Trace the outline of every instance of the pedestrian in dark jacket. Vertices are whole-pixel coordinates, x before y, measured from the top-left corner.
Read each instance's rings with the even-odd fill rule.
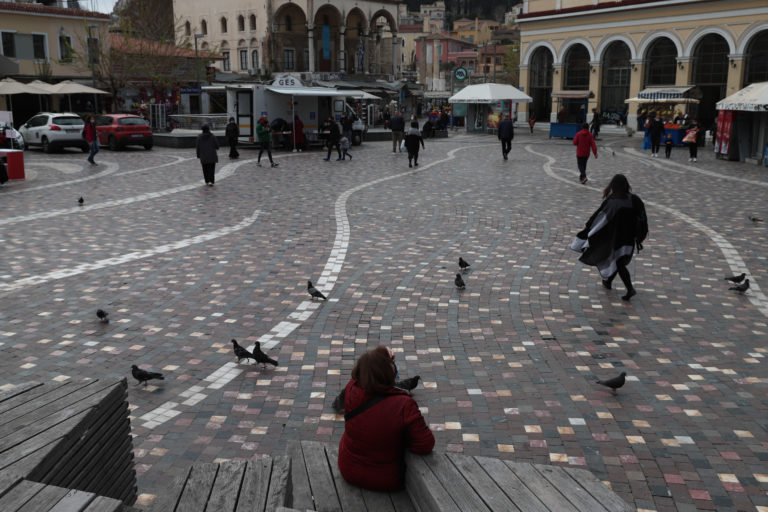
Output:
[[[83,131],[83,136],[89,145],[90,151],[87,161],[92,165],[97,165],[94,160],[95,154],[99,152],[98,133],[96,129],[95,120],[95,116],[89,116],[88,121]]]
[[[272,130],[267,117],[263,115],[258,121],[256,127],[256,132],[257,138],[260,144],[260,150],[257,159],[257,165],[260,166],[260,162],[263,152],[266,150],[272,168],[279,165],[273,161],[271,150],[271,146]]]
[[[660,114],[657,113],[655,117],[649,122],[648,131],[650,139],[652,154],[652,158],[657,158],[662,138],[665,133],[665,129],[663,121],[661,119]]]
[[[409,168],[412,167],[412,159],[414,165],[418,166],[419,147],[424,148],[424,140],[419,130],[417,121],[412,121],[409,129],[405,137],[405,144],[408,154]]]
[[[238,137],[239,133],[239,128],[235,121],[234,117],[230,117],[229,122],[226,127],[225,134],[228,141],[229,149],[229,159],[235,159],[239,158],[239,153],[237,150]]]
[[[596,140],[598,138],[601,124],[600,115],[596,108],[592,108],[593,117],[591,123],[591,132]]]
[[[511,150],[511,142],[514,137],[514,126],[510,116],[502,114],[503,119],[498,125],[497,131],[498,139],[501,141],[503,158],[504,160],[508,160],[508,155]]]
[[[395,371],[393,355],[386,347],[380,346],[360,356],[353,369],[351,379],[344,390],[345,428],[339,447],[338,466],[342,477],[352,485],[375,491],[392,491],[402,489],[404,485],[405,469],[405,450],[424,456],[432,451],[435,441],[416,403],[407,392],[395,387]]]
[[[340,120],[342,128],[342,136],[345,137],[351,141],[352,139],[353,124],[353,120],[346,112]]]
[[[327,141],[328,147],[327,157],[323,159],[328,162],[330,159],[332,149],[335,147],[337,151],[338,155],[337,161],[343,160],[342,153],[340,147],[341,132],[338,125],[332,117],[329,117],[327,121],[328,128],[329,132]]]
[[[202,127],[202,133],[198,135],[196,145],[196,156],[200,160],[206,185],[213,186],[215,181],[215,165],[218,161],[218,156],[217,151],[219,148],[215,135],[211,133],[209,125],[205,124]]]
[[[586,173],[587,162],[589,158],[590,148],[597,159],[597,148],[594,138],[589,130],[589,125],[586,123],[582,123],[582,129],[573,137],[573,145],[577,145],[577,164],[580,175],[579,179],[581,184],[586,184],[588,180]]]
[[[389,126],[392,132],[393,152],[402,151],[400,148],[403,138],[405,126],[405,121],[400,112],[396,112],[395,115],[390,118],[389,122]]]
[[[639,253],[648,232],[647,218],[643,201],[637,196],[631,193],[631,188],[626,177],[621,174],[616,174],[603,192],[603,201],[599,208],[588,220],[584,229],[578,233],[570,248],[583,254],[578,259],[585,264],[597,267],[602,278],[602,284],[607,289],[611,289],[613,279],[618,274],[626,288],[626,293],[621,300],[629,301],[636,293],[631,281],[631,277],[627,268],[636,247]]]

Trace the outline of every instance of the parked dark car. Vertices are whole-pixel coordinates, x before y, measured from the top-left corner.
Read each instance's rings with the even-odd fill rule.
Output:
[[[130,145],[136,145],[143,146],[147,151],[153,148],[153,136],[149,122],[141,117],[130,114],[109,114],[100,116],[96,120],[96,127],[100,144],[108,146],[110,150],[118,150]]]

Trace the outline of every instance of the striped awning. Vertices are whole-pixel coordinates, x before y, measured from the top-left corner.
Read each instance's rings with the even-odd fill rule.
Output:
[[[639,92],[637,97],[641,99],[653,100],[670,99],[676,99],[692,97],[691,93],[695,86],[691,85],[686,86],[671,86],[649,87]]]

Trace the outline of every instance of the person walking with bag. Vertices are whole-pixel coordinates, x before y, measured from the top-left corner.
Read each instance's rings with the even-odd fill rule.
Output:
[[[263,152],[266,150],[272,168],[279,166],[273,160],[271,150],[271,128],[266,116],[262,116],[257,123],[256,130],[257,138],[260,144],[260,150],[257,159],[257,166],[261,166],[260,162]]]
[[[576,154],[577,158],[577,164],[580,175],[579,179],[581,184],[586,184],[588,180],[586,173],[587,162],[589,158],[590,150],[592,151],[597,160],[597,147],[594,138],[589,130],[589,125],[586,123],[582,123],[582,130],[575,135],[572,143],[577,146],[577,150]]]
[[[698,142],[698,138],[700,130],[696,122],[692,122],[688,129],[682,141],[687,144],[689,149],[689,162],[697,162]]]
[[[620,298],[627,302],[637,293],[632,284],[628,267],[636,246],[639,253],[643,249],[642,243],[648,234],[647,217],[643,201],[636,195],[631,193],[631,188],[626,177],[622,174],[616,174],[603,191],[603,202],[588,220],[584,229],[579,232],[571,245],[571,249],[582,254],[578,259],[583,263],[597,267],[602,278],[603,287],[610,290],[615,276],[619,275],[626,289],[626,294]]]
[[[514,137],[514,125],[511,119],[510,115],[501,114],[502,118],[501,122],[498,125],[497,132],[498,138],[501,142],[503,159],[508,161],[508,155],[511,150],[511,142]]]
[[[225,135],[228,141],[229,149],[229,159],[235,159],[239,158],[239,153],[237,150],[238,137],[239,133],[239,128],[235,121],[234,117],[230,117],[225,131]]]
[[[419,146],[424,149],[424,141],[420,131],[419,130],[417,121],[412,121],[404,141],[408,154],[409,168],[412,167],[412,159],[415,166],[418,166]]]
[[[209,125],[205,124],[202,127],[202,133],[198,135],[196,145],[196,156],[200,160],[206,185],[213,186],[215,181],[215,166],[218,161],[218,156],[217,151],[219,148],[215,135],[211,133]]]
[[[332,117],[329,117],[327,122],[329,131],[327,143],[328,143],[328,149],[327,156],[323,161],[329,161],[330,159],[332,149],[335,147],[337,151],[338,155],[337,161],[343,160],[341,151],[340,147],[340,143],[341,133],[338,125]]]
[[[90,152],[87,161],[92,165],[98,165],[94,160],[95,155],[99,152],[98,134],[96,128],[95,121],[95,117],[91,115],[88,119],[88,121],[83,130],[83,136],[88,143],[90,148]]]

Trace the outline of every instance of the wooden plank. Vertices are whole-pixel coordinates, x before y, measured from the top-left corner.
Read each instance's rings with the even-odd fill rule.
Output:
[[[380,512],[395,512],[394,506],[390,498],[389,493],[384,492],[380,492],[363,489],[362,492],[362,496],[365,503],[365,508],[364,510]]]
[[[327,446],[326,451],[340,504],[342,512],[357,512],[365,509],[365,502],[363,498],[361,489],[346,482],[340,473],[338,466],[338,446]]]
[[[473,490],[469,484],[444,454],[433,453],[424,456],[424,460],[441,483],[442,487],[446,489],[460,509],[464,511],[471,510],[475,512],[488,511],[488,508]]]
[[[0,391],[0,404],[2,404],[8,400],[28,392],[33,389],[39,387],[44,384],[40,382],[27,382],[16,385],[12,388]]]
[[[462,512],[427,464],[424,457],[406,452],[406,464],[407,468],[405,477],[406,489],[413,503],[420,512]]]
[[[188,482],[180,498],[177,509],[182,512],[204,512],[206,507],[218,469],[218,464],[210,463],[199,463],[193,465]]]
[[[614,492],[600,481],[594,474],[588,471],[584,470],[568,468],[562,468],[608,510],[618,512],[630,512],[634,510],[633,508]]]
[[[69,490],[67,494],[53,507],[48,512],[83,512],[81,511],[97,497],[92,493],[76,490]]]
[[[44,484],[23,480],[7,492],[0,500],[0,511],[7,512],[16,512],[44,488]]]
[[[91,441],[95,448],[99,448],[96,452],[86,451],[68,455],[74,459],[79,459],[77,463],[71,466],[67,474],[55,475],[60,479],[67,482],[66,486],[78,488],[92,484],[95,493],[102,478],[107,477],[111,467],[117,464],[123,464],[127,461],[133,462],[132,453],[128,453],[132,448],[132,441],[129,434],[123,433],[123,435],[116,435],[112,437],[100,437]],[[98,442],[104,443],[100,448]]]
[[[69,489],[51,485],[47,485],[31,499],[26,503],[23,507],[19,508],[19,512],[39,512],[44,511],[46,512],[62,499],[69,491]]]
[[[484,457],[475,457],[478,463],[519,509],[525,512],[548,512],[549,508],[542,503],[537,497],[512,471],[502,460],[494,458]]]
[[[527,487],[533,492],[536,496],[549,510],[566,512],[578,512],[578,509],[569,501],[545,478],[529,463],[517,463],[510,461],[503,461],[521,481]]]
[[[185,470],[183,474],[176,477],[168,488],[164,486],[162,490],[151,504],[147,512],[174,512],[188,480],[191,471],[191,467]]]
[[[246,465],[246,461],[230,461],[221,463],[215,479],[210,497],[208,501],[208,506],[207,510],[219,512],[234,512],[238,501],[238,496],[245,471]]]
[[[451,461],[456,469],[466,480],[472,488],[474,492],[487,506],[491,510],[495,512],[518,512],[519,508],[515,505],[481,467],[475,459],[468,456],[457,454],[446,454],[447,458]]]
[[[110,381],[91,380],[68,383],[54,387],[47,385],[43,387],[45,393],[34,398],[21,396],[18,399],[24,399],[24,403],[4,413],[0,422],[0,437],[4,436],[8,431],[12,432],[21,428],[34,424],[38,419],[73,405],[93,394],[108,388],[115,383]]]
[[[0,497],[4,496],[7,492],[19,483],[23,479],[18,473],[7,471],[9,472],[0,472]]]
[[[408,494],[405,490],[390,492],[390,496],[393,505],[396,512],[417,512]]]
[[[311,490],[315,505],[315,509],[319,512],[331,512],[338,511],[341,507],[336,491],[332,475],[323,444],[311,441],[300,441],[309,479]]]
[[[588,492],[575,480],[568,475],[562,467],[537,464],[533,467],[554,486],[562,494],[580,510],[589,510],[592,512],[610,512]]]
[[[102,496],[97,496],[82,512],[120,512],[124,510],[124,506],[122,502],[114,499]]]
[[[261,459],[253,459],[248,461],[244,474],[237,506],[237,512],[263,512],[265,511],[272,470],[273,460],[269,455]]]
[[[287,454],[291,461],[291,480],[293,501],[289,505],[294,508],[314,510],[314,503],[312,497],[306,465],[302,451],[300,441],[288,441]]]
[[[9,390],[4,393],[8,393],[0,404],[0,415],[3,423],[11,420],[18,416],[11,411],[16,408],[39,398],[46,394],[51,392],[57,389],[68,385],[68,383],[48,383],[44,384],[40,383],[40,385],[28,388],[30,389],[21,388],[17,394],[14,390]]]
[[[292,494],[291,471],[292,463],[292,459],[286,456],[278,456],[273,459],[272,470],[270,479],[268,495],[265,510],[271,512],[279,507],[292,506],[290,503]]]
[[[110,469],[106,471],[107,475],[114,475],[113,477],[104,479],[102,485],[97,486],[98,494],[106,497],[117,498],[121,493],[117,491],[118,484],[133,480],[132,478],[135,470],[133,468],[133,460],[125,458],[119,459],[115,458],[120,462]],[[131,441],[126,439],[126,447],[131,445]]]

